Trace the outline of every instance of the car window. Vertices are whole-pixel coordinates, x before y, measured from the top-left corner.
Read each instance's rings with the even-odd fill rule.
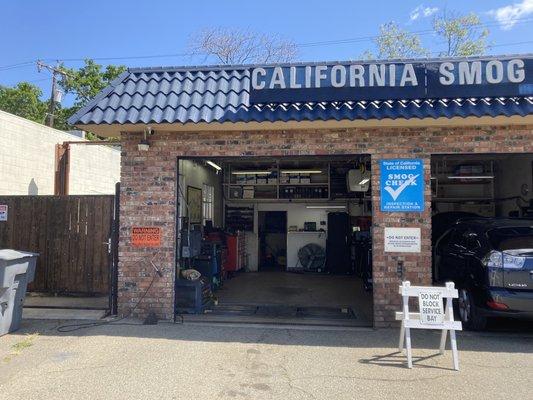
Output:
[[[533,248],[533,227],[522,226],[520,227],[507,227],[494,229],[488,232],[489,239],[494,249],[502,251],[520,249],[529,249]]]

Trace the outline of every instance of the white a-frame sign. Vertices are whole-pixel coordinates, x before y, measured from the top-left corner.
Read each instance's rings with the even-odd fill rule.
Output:
[[[462,325],[460,321],[454,321],[452,299],[458,297],[458,292],[455,288],[453,282],[447,282],[445,287],[433,287],[411,286],[409,281],[403,281],[399,288],[399,292],[402,297],[403,307],[402,312],[396,312],[396,320],[401,320],[401,328],[399,346],[399,350],[402,352],[405,344],[407,355],[408,368],[412,368],[412,354],[410,329],[433,329],[442,330],[440,345],[440,353],[444,354],[448,330],[449,332],[453,359],[454,369],[459,371],[459,366],[458,355],[455,331],[462,331]],[[409,312],[409,297],[418,297],[419,301],[419,313]],[[446,297],[446,305],[444,311],[443,300]]]

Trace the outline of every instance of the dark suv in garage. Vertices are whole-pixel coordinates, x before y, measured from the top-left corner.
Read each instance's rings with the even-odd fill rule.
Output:
[[[459,290],[458,313],[466,329],[484,329],[488,317],[507,317],[533,319],[533,220],[524,219],[472,218],[459,220],[438,239],[434,247],[434,262],[435,280],[440,282],[453,281]]]

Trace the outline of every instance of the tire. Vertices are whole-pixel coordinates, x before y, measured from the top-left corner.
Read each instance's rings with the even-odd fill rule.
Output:
[[[481,330],[485,329],[487,321],[486,317],[480,314],[475,304],[474,299],[472,293],[469,289],[459,289],[459,296],[457,300],[457,313],[461,321],[464,328],[468,330]]]

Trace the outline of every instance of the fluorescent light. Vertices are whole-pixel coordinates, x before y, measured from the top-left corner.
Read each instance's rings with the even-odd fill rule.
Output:
[[[271,173],[271,171],[266,171],[262,170],[264,171],[232,171],[232,174],[235,175],[270,175]]]
[[[208,160],[209,161],[206,161],[207,164],[211,166],[218,171],[222,170],[222,168],[220,166],[213,162]]]
[[[365,178],[361,180],[358,185],[362,185],[360,186],[364,185],[370,181],[370,179],[369,178]]]
[[[324,205],[309,205],[305,207],[308,209],[346,209],[346,206],[342,205],[328,205],[330,206]]]
[[[446,178],[451,179],[494,179],[494,176],[488,175],[479,175],[477,176],[449,176]]]
[[[281,170],[281,173],[284,174],[319,174],[323,172],[320,170]]]

